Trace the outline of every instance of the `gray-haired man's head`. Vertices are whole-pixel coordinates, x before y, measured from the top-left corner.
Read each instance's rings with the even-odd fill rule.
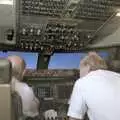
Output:
[[[12,76],[13,76],[19,80],[21,80],[23,77],[26,65],[25,62],[21,57],[17,56],[9,56],[8,59],[12,64]]]
[[[89,52],[87,56],[84,56],[86,57],[82,59],[80,63],[80,77],[82,77],[89,73],[90,71],[94,71],[100,69],[107,69],[107,65],[105,61],[106,60],[104,60],[95,52]]]

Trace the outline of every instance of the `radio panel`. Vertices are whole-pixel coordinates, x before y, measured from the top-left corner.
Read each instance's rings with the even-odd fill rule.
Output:
[[[46,87],[37,87],[34,89],[37,96],[37,97],[42,98],[51,98],[53,96],[53,92],[50,87],[44,86]]]

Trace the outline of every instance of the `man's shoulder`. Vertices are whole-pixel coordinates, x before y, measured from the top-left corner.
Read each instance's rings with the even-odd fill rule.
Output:
[[[113,71],[105,70],[97,70],[90,73],[92,74],[89,75],[96,77],[100,77],[104,76],[102,77],[109,76],[113,76],[111,77],[118,76],[120,77],[120,74]]]
[[[23,82],[18,83],[26,90],[31,90],[31,87],[27,84]]]
[[[15,82],[17,83],[15,83],[17,88],[19,88],[20,90],[20,88],[26,91],[27,90],[31,90],[31,86],[30,88],[27,83],[22,82],[18,81]]]
[[[93,79],[94,78],[101,77],[105,75],[109,76],[107,75],[114,73],[112,71],[104,70],[99,69],[101,70],[92,71],[87,75],[84,77],[88,79],[88,78],[92,78]]]
[[[107,76],[108,72],[104,70],[95,70],[97,71],[92,71],[85,76],[81,78],[79,78],[76,82],[76,84],[86,84],[86,83],[94,81],[100,78],[101,76],[102,78],[102,74],[106,74]]]
[[[96,81],[100,81],[108,78],[109,77],[113,78],[117,77],[118,78],[119,77],[120,79],[120,74],[112,71],[106,70],[95,70],[97,71],[92,71],[88,74],[82,78],[80,78],[76,81],[80,84],[83,84],[87,82],[87,83],[90,82],[91,83]]]

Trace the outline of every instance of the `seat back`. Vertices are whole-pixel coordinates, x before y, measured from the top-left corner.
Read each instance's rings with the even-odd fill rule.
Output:
[[[22,101],[20,96],[15,92],[13,93],[12,94],[12,102],[14,110],[15,120],[19,120],[23,117],[22,106]]]
[[[12,120],[12,116],[13,118],[12,113],[12,103],[11,105],[12,101],[11,92],[10,85],[8,84],[0,84],[0,120]]]
[[[5,59],[0,58],[0,120],[14,120],[14,117],[12,111],[12,99],[11,92],[11,88],[9,83],[11,79],[11,66],[9,61]]]

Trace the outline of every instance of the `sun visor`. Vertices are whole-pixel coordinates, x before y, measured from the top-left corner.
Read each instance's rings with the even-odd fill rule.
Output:
[[[116,32],[102,39],[90,46],[91,47],[106,47],[119,46],[120,44],[120,27]]]
[[[120,17],[115,17],[107,23],[97,34],[97,38],[93,43],[93,44],[88,47],[92,48],[96,48],[105,47],[120,46]]]

